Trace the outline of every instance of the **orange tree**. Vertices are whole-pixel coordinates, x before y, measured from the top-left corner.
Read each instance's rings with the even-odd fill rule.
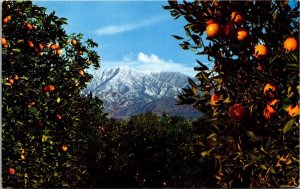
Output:
[[[198,123],[199,131],[199,140],[197,144],[203,159],[215,161],[211,165],[214,170],[211,174],[215,176],[215,186],[222,187],[294,187],[299,185],[299,126],[298,122],[299,116],[299,77],[298,73],[299,61],[298,43],[299,39],[299,5],[297,1],[292,2],[284,1],[246,1],[242,2],[228,1],[205,1],[185,2],[169,1],[169,5],[163,7],[175,18],[184,17],[187,23],[184,27],[187,35],[187,39],[174,35],[176,39],[184,41],[179,45],[186,50],[193,50],[199,55],[207,55],[209,60],[213,62],[213,67],[209,68],[197,59],[199,66],[195,67],[197,82],[189,79],[189,87],[183,89],[183,93],[179,96],[179,102],[183,104],[191,104],[200,111],[206,112],[205,117]]]
[[[99,67],[99,55],[92,49],[98,45],[90,39],[83,43],[81,34],[67,35],[62,26],[67,23],[65,18],[58,18],[54,13],[46,14],[46,9],[32,4],[30,1],[3,1],[2,6],[2,136],[2,179],[4,187],[54,187],[77,186],[86,170],[86,164],[82,163],[80,157],[87,149],[87,138],[92,135],[84,135],[77,131],[83,131],[82,127],[89,127],[89,123],[94,122],[95,116],[91,116],[88,105],[95,107],[102,107],[102,103],[90,97],[82,97],[81,91],[91,79],[91,75],[84,72],[89,66]]]

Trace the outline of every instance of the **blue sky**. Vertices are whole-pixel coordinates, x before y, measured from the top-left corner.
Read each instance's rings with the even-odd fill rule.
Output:
[[[196,75],[192,67],[197,66],[196,61],[197,58],[204,62],[208,62],[205,57],[201,58],[190,51],[185,51],[181,49],[177,40],[170,35],[174,35],[185,36],[184,27],[185,23],[184,19],[174,20],[170,13],[162,8],[163,5],[167,5],[167,1],[35,1],[36,4],[47,8],[48,13],[55,11],[58,17],[64,17],[68,19],[68,25],[64,27],[68,33],[83,33],[86,38],[91,38],[99,44],[97,51],[101,57],[101,68],[113,68],[121,66],[128,66],[139,70],[148,71],[175,71],[182,72],[191,76]]]

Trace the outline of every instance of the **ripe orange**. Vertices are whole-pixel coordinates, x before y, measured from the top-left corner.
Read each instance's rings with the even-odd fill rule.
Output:
[[[9,82],[7,83],[13,84],[15,82],[13,81],[15,80],[11,79],[6,80]]]
[[[211,105],[213,106],[217,105],[217,104],[222,97],[222,94],[220,93],[214,93],[211,97]]]
[[[59,121],[62,119],[62,116],[59,114],[56,114],[55,118],[58,122]]]
[[[28,45],[31,49],[32,47],[33,49],[34,45],[32,41],[28,41]]]
[[[247,39],[248,34],[248,30],[244,28],[239,28],[237,34],[237,38],[239,41],[243,41],[246,37]]]
[[[18,75],[14,75],[13,78],[13,80],[17,80],[15,81],[19,80],[19,76]]]
[[[72,44],[73,45],[75,46],[77,43],[78,42],[74,39],[73,38],[71,42]]]
[[[9,168],[9,173],[10,175],[14,175],[15,173],[15,169],[13,168]]]
[[[55,49],[59,49],[60,48],[59,44],[55,44]]]
[[[299,104],[295,104],[297,105],[290,105],[286,110],[289,115],[289,116],[294,117],[298,115],[299,115],[300,111],[299,110]]]
[[[277,88],[274,84],[270,83],[267,83],[264,87],[263,91],[264,95],[268,97],[269,98],[274,98],[275,94],[276,90],[277,92]]]
[[[287,51],[291,51],[292,52],[296,50],[298,45],[297,41],[294,37],[291,37],[287,38],[284,42],[284,47]]]
[[[234,12],[231,13],[231,20],[233,21],[237,24],[242,24],[244,21],[244,17],[240,14],[234,11]]]
[[[50,46],[51,50],[55,50],[56,49],[56,45],[54,44],[53,44]]]
[[[57,55],[61,55],[62,53],[62,49],[57,49],[56,52]]]
[[[49,85],[48,88],[49,91],[51,92],[55,90],[55,89],[54,85]]]
[[[207,25],[206,29],[206,33],[208,37],[214,37],[218,35],[219,31],[219,24],[215,23],[214,23]]]
[[[266,46],[264,45],[256,45],[255,47],[255,51],[253,56],[259,59],[263,58],[264,57],[268,54],[268,50]]]
[[[82,55],[83,53],[82,49],[81,51],[80,49],[78,52],[79,55]]]
[[[42,43],[39,43],[39,46],[40,50],[43,50],[44,47]]]
[[[229,113],[230,118],[234,119],[235,120],[242,120],[244,116],[245,112],[245,111],[244,107],[240,104],[235,104],[230,108]]]
[[[32,30],[33,28],[33,26],[29,23],[28,22],[25,26],[27,30]]]
[[[81,68],[79,71],[79,75],[82,76],[84,75],[84,72]]]
[[[9,16],[11,15],[7,16],[3,19],[3,23],[5,24],[9,22],[11,20],[11,16]]]
[[[6,39],[3,37],[2,38],[2,46],[7,47],[8,46],[7,43]]]
[[[264,109],[263,114],[266,120],[269,120],[277,114],[276,110],[271,106],[273,106],[280,101],[278,99],[274,99],[270,101]]]
[[[9,22],[8,18],[6,16],[3,20],[4,25],[5,24]]]
[[[65,144],[64,143],[61,147],[61,149],[64,153],[65,152],[68,150],[68,146]]]

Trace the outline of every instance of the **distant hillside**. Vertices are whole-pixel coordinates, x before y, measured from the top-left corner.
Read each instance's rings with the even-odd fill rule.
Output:
[[[93,95],[101,97],[104,102],[105,111],[113,118],[125,118],[129,116],[150,111],[160,114],[164,111],[170,115],[189,117],[189,118],[198,117],[202,114],[196,111],[190,106],[176,105],[176,96],[180,93],[182,88],[187,84],[188,76],[180,73],[172,72],[146,73],[124,67],[121,68],[98,70],[92,73],[94,77],[92,81],[88,85],[84,93],[91,91]]]

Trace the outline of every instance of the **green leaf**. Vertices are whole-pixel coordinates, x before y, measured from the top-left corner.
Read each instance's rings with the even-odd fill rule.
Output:
[[[17,53],[21,52],[21,49],[12,49],[13,52],[17,52]]]
[[[181,37],[176,35],[172,35],[175,39],[180,40],[185,39]]]
[[[288,132],[292,127],[295,121],[295,118],[294,118],[290,120],[285,124],[285,125],[283,129],[283,132],[284,134]]]

